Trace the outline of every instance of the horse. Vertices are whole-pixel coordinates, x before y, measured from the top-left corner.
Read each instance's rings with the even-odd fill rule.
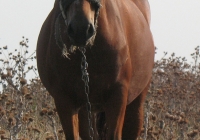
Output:
[[[40,78],[43,84],[54,99],[56,109],[60,119],[66,139],[69,140],[75,140],[103,139],[100,135],[98,122],[101,118],[97,120],[98,113],[105,113],[105,118],[106,140],[136,140],[143,126],[143,106],[150,83],[154,61],[154,44],[152,34],[150,28],[150,8],[148,0],[55,0],[53,8],[46,19],[43,24],[38,38],[37,49],[37,65]]]

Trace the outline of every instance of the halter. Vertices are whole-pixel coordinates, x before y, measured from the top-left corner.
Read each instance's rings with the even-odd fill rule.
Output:
[[[59,3],[59,5],[63,19],[64,19],[66,27],[68,25],[67,18],[64,11],[62,3],[62,0],[60,0]]]
[[[78,47],[79,49],[79,47],[71,45],[69,50],[68,51],[67,47],[63,41],[61,35],[60,26],[60,22],[59,22],[61,15],[64,20],[66,26],[68,26],[67,16],[66,15],[63,7],[62,0],[59,1],[59,6],[61,13],[57,16],[55,24],[55,37],[56,43],[62,51],[62,55],[67,58],[70,59],[69,57],[68,57],[70,53],[68,52],[74,52]],[[93,4],[95,3],[97,7],[95,13],[95,17],[94,24],[96,30],[97,28],[97,22],[98,18],[101,5],[99,1],[97,0],[88,0],[89,2]],[[67,6],[68,7],[70,4],[67,5]],[[96,34],[92,35],[95,36],[95,35]]]

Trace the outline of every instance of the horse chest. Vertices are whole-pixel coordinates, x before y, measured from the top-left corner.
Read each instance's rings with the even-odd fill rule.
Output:
[[[117,63],[115,55],[106,51],[95,53],[91,53],[91,51],[88,51],[87,55],[86,53],[88,65],[89,80],[90,96],[93,100],[91,102],[99,103],[103,100],[105,92],[108,91],[110,86],[115,82],[119,69],[118,63]],[[57,79],[62,83],[61,87],[65,88],[67,94],[70,94],[71,97],[79,102],[84,102],[85,95],[84,90],[84,83],[81,78],[82,78],[81,69],[81,57],[75,58],[76,57],[71,57],[68,61],[66,57],[65,63],[63,62],[54,66],[55,69],[59,69],[60,70],[55,70],[57,75]]]

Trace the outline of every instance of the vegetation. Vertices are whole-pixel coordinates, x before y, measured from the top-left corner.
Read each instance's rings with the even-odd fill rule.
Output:
[[[35,64],[35,53],[31,54],[28,53],[28,39],[23,38],[23,39],[20,43],[20,47],[13,52],[9,52],[7,46],[2,47],[0,51],[2,59],[0,59],[1,67],[0,66],[1,78],[0,82],[2,86],[0,97],[0,140],[7,140],[63,140],[64,136],[62,128],[59,121],[52,97],[49,94],[43,86],[37,74],[37,68],[30,64]],[[144,127],[139,139],[156,140],[200,140],[200,106],[199,102],[200,96],[200,67],[198,63],[199,56],[199,47],[196,47],[194,53],[191,55],[194,60],[194,65],[188,64],[186,59],[181,57],[176,57],[174,53],[168,58],[166,58],[167,53],[165,52],[163,58],[155,62],[155,66],[153,70],[153,75],[151,85],[145,104],[145,114]],[[31,74],[35,74],[35,78],[27,80],[27,76]]]
[[[168,58],[164,58],[168,54],[164,51],[164,56],[161,60],[156,61],[154,66],[152,79],[151,86],[149,90],[146,101],[145,106],[145,125],[143,130],[142,139],[146,137],[145,134],[147,134],[147,139],[150,140],[200,140],[200,134],[199,136],[200,128],[200,106],[199,102],[200,96],[200,65],[198,64],[199,54],[199,46],[195,48],[195,52],[191,55],[194,60],[194,65],[188,64],[186,59],[181,57],[175,57],[174,53]]]

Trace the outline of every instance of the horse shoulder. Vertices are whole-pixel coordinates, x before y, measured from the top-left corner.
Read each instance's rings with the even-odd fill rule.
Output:
[[[122,11],[123,17],[122,16],[123,20],[122,19],[125,29],[123,30],[125,30],[129,52],[130,57],[129,58],[131,61],[132,72],[131,79],[129,87],[129,92],[128,103],[132,102],[144,89],[147,85],[151,77],[151,71],[153,67],[154,59],[154,45],[153,40],[148,21],[147,20],[143,14],[137,6],[137,5],[131,2],[125,2],[124,0],[124,10]]]
[[[49,74],[50,69],[49,65],[50,61],[50,56],[49,58],[50,50],[50,42],[54,33],[51,31],[55,31],[53,30],[54,24],[53,26],[54,16],[54,10],[52,10],[47,17],[43,24],[41,28],[41,30],[39,34],[37,45],[36,53],[37,57],[37,64],[40,77],[42,81],[45,86],[45,87],[49,87],[49,77],[52,77],[50,73]]]

